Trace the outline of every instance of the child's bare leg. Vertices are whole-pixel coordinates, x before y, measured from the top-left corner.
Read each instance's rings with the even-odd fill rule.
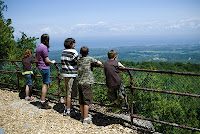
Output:
[[[32,94],[32,85],[29,85],[29,96],[33,95]]]
[[[25,93],[25,97],[29,97],[29,87],[30,86],[26,85]]]
[[[66,111],[68,108],[69,112],[68,110],[69,113],[71,106],[71,97],[69,97],[69,92],[71,83],[70,85],[70,79],[65,77],[64,81],[65,83],[65,89],[66,93],[65,97],[66,95],[65,107]]]
[[[66,102],[67,109],[69,109],[71,106],[71,98],[67,97]]]
[[[84,105],[84,113],[83,116],[84,114],[84,119],[88,117],[89,105]]]

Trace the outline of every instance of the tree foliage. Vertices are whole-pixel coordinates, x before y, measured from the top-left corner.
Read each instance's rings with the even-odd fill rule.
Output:
[[[13,54],[12,51],[14,46],[15,40],[14,42],[14,37],[13,35],[14,29],[11,25],[12,22],[11,19],[4,19],[3,12],[4,11],[8,8],[6,7],[8,6],[4,5],[4,2],[0,0],[0,50],[1,54],[0,55],[0,59],[9,58],[9,56]]]
[[[18,38],[16,43],[15,46],[15,50],[14,48],[15,55],[13,56],[16,56],[12,58],[17,59],[21,59],[22,56],[27,49],[31,50],[33,54],[36,47],[36,42],[37,38],[33,37],[27,37],[27,36],[24,32],[20,32],[22,33],[22,37],[20,39]]]
[[[26,50],[26,49],[30,49],[33,53],[36,47],[36,40],[39,38],[31,37],[27,37],[27,35],[23,32],[20,33],[22,34],[21,38],[18,38],[16,42],[14,39],[14,34],[13,36],[14,30],[14,28],[10,25],[12,24],[12,20],[10,19],[4,19],[3,12],[3,11],[7,10],[7,5],[4,5],[4,2],[0,0],[0,50],[1,54],[0,55],[0,59],[15,59],[20,60],[23,54]]]

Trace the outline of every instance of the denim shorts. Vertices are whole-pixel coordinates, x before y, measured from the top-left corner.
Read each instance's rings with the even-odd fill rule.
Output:
[[[39,67],[39,70],[42,76],[43,80],[43,84],[50,84],[51,83],[50,76],[50,69],[40,69]]]
[[[26,82],[27,80],[26,85],[32,85],[32,81],[31,74],[25,74]]]

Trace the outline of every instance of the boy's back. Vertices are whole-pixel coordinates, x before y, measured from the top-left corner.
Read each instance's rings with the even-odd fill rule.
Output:
[[[78,72],[79,80],[79,84],[92,84],[94,83],[93,72],[91,70],[91,65],[92,63],[96,63],[99,62],[95,59],[89,56],[85,57],[81,57],[78,61],[77,66],[78,64]]]
[[[66,49],[64,50],[63,51],[61,57],[62,68],[63,76],[64,77],[76,77],[77,75],[77,66],[78,52],[74,49]]]
[[[118,63],[117,57],[118,59],[118,54],[115,50],[111,50],[108,52],[108,56],[109,60],[107,60],[104,64],[104,74],[106,77],[106,85],[108,88],[108,99],[115,102],[115,105],[120,107],[119,105],[117,93],[118,93],[120,97],[124,100],[126,108],[129,108],[129,106],[127,102],[126,93],[123,86],[120,74],[119,67],[124,67],[119,61]]]
[[[109,87],[120,85],[122,81],[121,80],[120,71],[119,73],[118,67],[119,69],[118,62],[117,60],[107,60],[104,64],[104,71],[106,78],[106,85]]]
[[[81,115],[84,119],[83,120],[83,124],[88,124],[92,123],[92,120],[89,116],[88,118],[89,104],[91,104],[93,99],[92,87],[91,83],[92,85],[94,82],[93,73],[91,69],[91,64],[95,63],[101,65],[99,64],[103,64],[102,63],[93,58],[88,56],[89,52],[89,50],[87,46],[82,46],[80,50],[80,55],[81,53],[82,57],[78,59],[77,66],[78,64],[78,71],[79,81],[78,85],[79,89],[79,101],[81,113]]]

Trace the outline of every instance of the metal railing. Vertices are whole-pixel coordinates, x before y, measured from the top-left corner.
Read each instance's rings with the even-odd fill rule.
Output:
[[[144,69],[128,68],[122,69],[128,71],[130,77],[130,84],[131,84],[128,88],[132,89],[131,90],[131,102],[133,102],[133,91],[137,90],[142,91],[146,91],[146,92],[167,94],[181,96],[192,97],[196,98],[200,98],[199,91],[196,92],[197,94],[184,93],[171,91],[167,91],[166,89],[180,88],[181,86],[187,84],[187,78],[191,79],[192,77],[196,79],[194,80],[193,78],[192,81],[188,81],[191,87],[195,85],[195,90],[199,90],[200,88],[200,74],[194,73],[175,72],[169,71],[152,70]],[[131,119],[132,117],[131,121],[133,121],[132,119],[135,118],[146,120],[153,122],[171,126],[190,130],[195,131],[200,131],[200,129],[198,128],[189,127],[184,125],[179,125],[175,123],[166,122],[149,118],[144,117],[134,114],[133,107],[133,103],[131,103]],[[156,82],[154,82],[154,85],[148,85],[148,83],[152,83],[150,81],[155,81],[151,79],[160,78],[164,75],[165,75],[164,78],[166,78],[166,74],[167,75],[171,77],[178,77],[174,79],[170,79],[171,82],[167,81],[166,83],[162,83],[162,87],[165,87],[165,89],[153,89],[153,87],[157,87],[160,86],[159,81],[161,81],[161,79],[157,79]],[[134,84],[134,81],[139,81],[135,79],[141,76],[142,73],[144,74],[145,73],[147,74],[148,80],[143,80],[144,84],[143,87],[135,87],[137,86],[136,82]],[[135,77],[138,77],[134,79],[134,76],[133,74],[137,73],[140,72],[141,74],[138,76],[137,74]],[[172,85],[176,85],[177,83],[178,87]],[[148,82],[145,83],[145,81],[149,81]],[[181,80],[182,82],[182,83],[180,82]],[[134,123],[132,122],[131,122],[132,124]],[[187,88],[189,87],[188,85]]]
[[[154,102],[164,100],[169,101],[165,104],[178,101],[183,101],[182,104],[188,103],[191,109],[192,105],[197,105],[194,103],[199,103],[200,93],[200,78],[200,74],[194,73],[188,73],[167,71],[153,70],[142,69],[130,68],[122,68],[121,71],[122,79],[126,89],[130,89],[127,90],[129,102],[131,104],[130,113],[131,123],[133,126],[133,118],[137,118],[139,119],[146,120],[157,123],[185,129],[193,131],[197,131],[200,132],[199,126],[194,126],[180,125],[176,123],[168,121],[161,121],[154,112],[155,116],[146,114],[145,110],[141,110],[145,102],[149,103],[150,101]],[[22,64],[20,60],[8,60],[0,59],[0,74],[1,72],[0,83],[2,85],[6,85],[13,86],[19,90],[23,87],[20,85],[24,85],[21,73],[22,71]],[[64,97],[63,93],[64,87],[63,81],[61,75],[61,63],[57,63],[50,66],[51,68],[51,76],[54,87],[52,87],[57,93],[50,91],[47,93],[57,97],[59,102],[61,97]],[[95,84],[102,86],[105,86],[105,79],[102,75],[102,68],[95,68],[98,70],[94,70]],[[35,83],[35,91],[40,91],[37,86],[41,83],[41,77],[35,68],[36,74],[37,79]],[[182,97],[188,97],[196,99],[192,100],[192,104]],[[100,102],[95,102],[93,103],[106,106],[111,106],[108,104],[104,104]],[[158,96],[154,94],[163,94]],[[139,104],[137,101],[143,102]],[[166,106],[161,104],[163,108]],[[146,98],[141,97],[146,95]],[[144,100],[148,98],[150,100]],[[145,114],[148,117],[144,117]],[[150,110],[148,108],[143,108]],[[181,97],[174,97],[179,96]]]

